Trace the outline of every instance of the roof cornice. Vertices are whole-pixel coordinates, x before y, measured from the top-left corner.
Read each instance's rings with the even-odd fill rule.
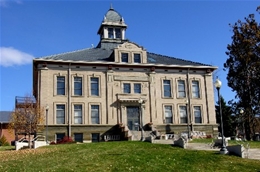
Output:
[[[67,61],[62,60],[58,60],[42,59],[33,59],[33,63],[41,63],[39,62],[45,63],[49,63],[47,62],[54,63],[72,64],[78,65],[82,64],[83,65],[106,65],[123,66],[136,66],[153,67],[158,67],[175,68],[173,67],[180,68],[185,68],[202,69],[218,69],[218,67],[217,66],[197,65],[167,65],[163,64],[145,63],[140,64],[130,63],[119,63],[111,62],[97,61],[93,62],[79,61],[65,60]]]

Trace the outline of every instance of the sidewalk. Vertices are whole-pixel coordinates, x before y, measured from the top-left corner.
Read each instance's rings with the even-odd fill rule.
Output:
[[[187,148],[187,149],[198,150],[204,150],[215,151],[219,151],[219,148],[215,149],[217,148],[211,149],[209,145],[210,144],[200,143],[188,143]],[[260,160],[260,149],[249,149],[248,152],[248,159],[253,159]]]
[[[210,144],[204,143],[188,143],[187,148],[187,149],[196,150],[200,150],[215,151],[217,152],[221,149],[217,148],[213,148],[213,150],[210,146]],[[249,149],[248,152],[248,159],[251,159],[260,160],[260,149]],[[155,140],[154,143],[157,144],[173,144],[173,141],[171,140]]]

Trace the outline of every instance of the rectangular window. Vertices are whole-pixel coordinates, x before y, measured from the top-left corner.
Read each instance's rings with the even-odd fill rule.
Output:
[[[117,28],[116,27],[115,32],[116,38],[121,38],[121,29]]]
[[[100,123],[99,120],[99,105],[91,105],[91,123],[94,124],[99,124]]]
[[[56,142],[62,141],[65,136],[65,133],[56,133]]]
[[[199,106],[194,106],[194,111],[195,123],[201,123],[202,122],[201,117],[201,107]]]
[[[114,37],[113,28],[108,28],[108,38],[109,38],[113,39]]]
[[[130,83],[123,83],[123,93],[129,93],[127,94],[131,93],[131,88]]]
[[[74,105],[74,123],[77,124],[82,124],[82,105]]]
[[[179,107],[180,113],[180,122],[183,123],[187,123],[187,107],[185,106],[181,106]]]
[[[136,94],[140,94],[141,92],[141,84],[137,83],[135,83],[134,86],[134,93]]]
[[[82,77],[74,77],[74,95],[81,96],[82,94]]]
[[[57,79],[57,95],[65,95],[65,77],[63,76],[58,76]]]
[[[134,63],[141,63],[141,59],[140,54],[134,54]]]
[[[172,110],[172,106],[164,106],[165,114],[165,123],[173,123],[173,117]]]
[[[164,92],[164,97],[171,97],[171,85],[170,80],[163,80]]]
[[[92,138],[92,142],[99,142],[100,138],[100,134],[98,133],[93,133],[91,134]]]
[[[121,62],[128,63],[128,53],[121,53]]]
[[[185,81],[183,80],[178,80],[178,97],[181,98],[185,98],[186,97],[185,86]]]
[[[192,98],[200,98],[200,92],[199,89],[200,91],[199,86],[199,82],[197,81],[192,81]]]
[[[56,105],[56,123],[59,124],[65,124],[65,105]]]
[[[77,142],[83,142],[83,133],[74,133],[74,140]]]
[[[91,96],[99,96],[99,78],[96,78],[92,77],[91,80]]]

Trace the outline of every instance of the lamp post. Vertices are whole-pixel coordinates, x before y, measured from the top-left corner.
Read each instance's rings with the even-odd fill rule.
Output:
[[[46,143],[48,143],[48,113],[49,107],[47,104],[45,108],[46,110]]]
[[[222,111],[220,99],[221,99],[220,96],[220,89],[222,84],[220,80],[217,78],[215,82],[215,86],[217,90],[218,94],[219,110],[221,122],[221,128],[222,142],[222,146],[220,150],[220,153],[223,154],[227,154],[228,152],[227,147],[226,149],[226,145],[224,141],[224,135],[223,124],[222,115]]]
[[[189,101],[187,98],[185,101],[186,105],[186,109],[187,121],[188,137],[188,140],[190,140],[190,124],[189,113],[188,108],[189,110]]]
[[[245,133],[244,121],[242,116],[244,112],[244,110],[242,109],[240,109],[240,112],[242,120],[243,134],[243,139],[247,138],[244,136],[246,136]]]
[[[140,107],[139,111],[140,117],[140,121],[141,135],[141,141],[144,141],[144,137],[143,122],[143,117],[142,108],[143,100],[141,97],[138,101],[138,102],[140,106],[139,109]]]

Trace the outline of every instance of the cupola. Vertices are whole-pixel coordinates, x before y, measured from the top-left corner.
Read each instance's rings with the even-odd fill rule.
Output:
[[[112,4],[110,8],[108,11],[104,17],[104,18],[98,31],[99,36],[100,34],[100,39],[101,41],[105,39],[105,40],[109,40],[112,42],[118,42],[126,39],[125,37],[125,33],[127,26],[124,21],[123,17],[116,11],[113,9]]]

